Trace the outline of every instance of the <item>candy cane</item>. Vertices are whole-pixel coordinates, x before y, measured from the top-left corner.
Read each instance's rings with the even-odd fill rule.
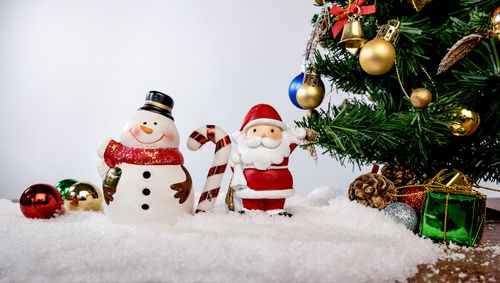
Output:
[[[231,142],[229,137],[220,127],[213,125],[207,125],[199,128],[191,134],[187,142],[187,146],[190,150],[195,151],[201,148],[201,146],[210,141],[216,144],[214,156],[209,172],[198,203],[198,208],[196,209],[196,213],[201,212],[212,211],[219,192],[223,177],[231,151]]]

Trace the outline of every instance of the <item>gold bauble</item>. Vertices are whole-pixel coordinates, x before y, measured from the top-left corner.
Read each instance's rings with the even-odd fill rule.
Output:
[[[321,6],[324,5],[324,1],[322,0],[315,0],[315,2],[316,4]]]
[[[430,91],[424,88],[417,88],[411,94],[411,96],[410,100],[412,105],[417,108],[424,108],[428,106],[432,100],[432,95]]]
[[[494,10],[494,11],[490,19],[490,23],[492,27],[490,34],[491,37],[495,37],[500,40],[500,6]]]
[[[479,114],[466,108],[459,107],[453,115],[452,118],[453,121],[449,124],[452,131],[453,135],[458,136],[467,136],[473,134],[477,129],[480,123],[480,118]]]
[[[379,38],[375,38],[364,45],[360,52],[359,59],[360,64],[363,70],[369,74],[374,75],[380,75],[385,73],[389,71],[392,67],[395,61],[396,56],[396,52],[394,46],[389,42],[383,39]]]
[[[71,211],[80,210],[90,210],[99,211],[102,201],[102,196],[100,190],[94,185],[90,183],[86,182],[80,182],[71,186],[68,190],[64,203],[66,208]]]
[[[297,101],[300,106],[305,109],[313,109],[319,106],[323,100],[325,91],[320,85],[313,85],[305,83],[297,90],[296,98],[297,96]]]

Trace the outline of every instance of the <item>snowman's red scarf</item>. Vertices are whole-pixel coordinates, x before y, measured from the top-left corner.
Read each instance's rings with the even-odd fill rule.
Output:
[[[156,149],[134,148],[125,146],[118,142],[111,140],[108,144],[104,154],[104,160],[109,167],[114,167],[118,164],[125,163],[140,165],[182,165],[184,160],[182,155],[177,148],[160,148]]]

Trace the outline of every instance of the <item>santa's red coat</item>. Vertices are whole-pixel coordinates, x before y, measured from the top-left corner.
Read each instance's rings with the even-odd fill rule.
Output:
[[[271,164],[270,168],[266,170],[261,170],[254,168],[244,168],[243,172],[246,180],[248,188],[240,190],[236,192],[237,196],[244,198],[284,198],[293,195],[293,178],[287,166],[289,158],[285,157],[283,161],[279,164]],[[290,155],[298,144],[292,143],[290,146]]]

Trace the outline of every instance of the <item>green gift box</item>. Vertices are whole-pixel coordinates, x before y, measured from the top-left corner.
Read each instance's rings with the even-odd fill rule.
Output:
[[[457,193],[449,192],[428,191],[424,211],[421,219],[420,234],[427,237],[438,240],[452,241],[459,244],[463,244],[471,246],[480,242],[484,230],[486,207],[486,196],[474,191]]]

